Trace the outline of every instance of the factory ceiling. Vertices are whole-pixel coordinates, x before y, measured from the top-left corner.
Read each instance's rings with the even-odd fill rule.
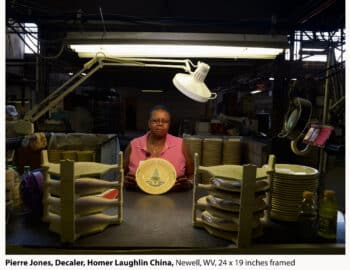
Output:
[[[249,0],[241,1],[219,0],[198,0],[194,1],[182,0],[173,1],[167,0],[154,0],[150,1],[132,0],[125,1],[107,0],[86,1],[81,0],[71,1],[65,0],[55,1],[39,0],[35,1],[29,0],[6,0],[6,16],[20,22],[36,22],[40,27],[58,32],[81,31],[131,31],[154,32],[189,32],[232,33],[288,34],[295,30],[331,31],[345,27],[345,0]]]
[[[243,1],[223,0],[178,0],[174,1],[166,0],[130,0],[126,1],[110,0],[98,0],[94,1],[78,0],[73,1],[63,0],[58,1],[36,0],[6,0],[6,19],[15,22],[32,22],[37,24],[40,32],[40,38],[46,41],[46,55],[55,55],[60,49],[70,33],[88,34],[94,32],[108,33],[117,32],[127,32],[198,33],[249,34],[278,35],[290,35],[296,30],[303,30],[331,32],[345,27],[345,0],[247,0]],[[212,70],[231,78],[233,74],[245,72],[254,73],[258,72],[259,66],[264,68],[266,61],[260,60],[243,60],[238,61],[216,60],[209,61],[210,65],[216,68]],[[73,62],[78,68],[83,60],[78,58],[69,50],[64,52],[60,58],[55,60],[51,70],[57,69],[65,72],[72,68]],[[149,80],[148,73],[145,81]]]

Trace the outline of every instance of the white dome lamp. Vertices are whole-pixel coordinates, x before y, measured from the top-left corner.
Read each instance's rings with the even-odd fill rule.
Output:
[[[198,102],[204,103],[216,98],[217,94],[210,91],[204,82],[205,79],[209,71],[210,67],[208,64],[202,62],[198,62],[196,70],[194,72],[190,72],[190,74],[180,73],[176,74],[173,79],[173,83],[178,90],[185,95],[190,98]]]

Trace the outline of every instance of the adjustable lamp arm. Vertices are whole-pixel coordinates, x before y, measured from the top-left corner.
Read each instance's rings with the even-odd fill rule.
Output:
[[[104,58],[103,61],[103,66],[126,66],[149,67],[156,67],[167,68],[182,69],[186,72],[191,73],[191,65],[193,68],[198,67],[192,63],[189,59],[177,60],[179,59],[166,59],[144,58]]]
[[[18,133],[22,135],[30,134],[34,132],[33,123],[63,100],[66,96],[77,88],[97,71],[105,66],[123,66],[146,67],[153,67],[168,68],[181,69],[195,77],[201,87],[204,82],[205,77],[209,69],[209,66],[203,63],[198,63],[198,65],[194,65],[190,60],[186,59],[181,60],[175,59],[134,58],[108,58],[102,53],[98,53],[96,56],[84,64],[83,68],[60,86],[53,92],[38,104],[28,111],[22,120],[18,120]],[[208,96],[202,97],[202,89],[200,89],[200,93],[188,93],[186,88],[187,86],[180,85],[179,80],[175,80],[174,83],[177,88],[183,93],[193,99],[200,102],[205,102],[216,97],[216,93],[212,98],[211,93],[205,86],[204,92]],[[192,68],[197,68],[193,73]],[[204,69],[204,74],[202,71],[204,66],[206,66]],[[87,75],[82,76],[82,72]],[[201,65],[203,67],[197,69]],[[186,75],[184,74],[176,74],[179,75]],[[192,86],[190,86],[191,90],[192,92]]]
[[[105,66],[121,66],[150,67],[171,68],[184,70],[187,74],[179,73],[174,77],[173,82],[176,88],[185,95],[194,100],[200,102],[206,102],[210,99],[216,99],[216,93],[211,93],[205,84],[204,80],[210,68],[207,64],[199,62],[195,66],[190,60],[186,59],[181,60],[175,59],[136,58],[108,58],[102,53],[98,53],[96,56],[84,64],[83,68],[68,80],[64,83],[32,109],[28,111],[22,120],[17,120],[13,125],[17,134],[20,135],[27,135],[35,132],[33,123],[46,113],[53,108],[69,94],[89,78],[97,71]],[[84,76],[81,74],[83,73],[87,74]],[[195,69],[193,73],[191,69]]]
[[[84,67],[68,80],[65,82],[37,105],[36,105],[29,111],[28,111],[24,117],[24,120],[27,120],[33,122],[37,121],[40,117],[53,108],[69,94],[73,91],[103,66],[99,62],[95,67],[91,68],[96,62],[90,64],[91,60],[83,66]],[[82,73],[86,73],[86,76],[82,76]]]
[[[39,118],[53,108],[69,94],[77,88],[97,71],[105,66],[125,66],[148,67],[156,67],[167,68],[182,69],[187,72],[191,72],[191,66],[196,67],[189,59],[182,60],[170,59],[157,59],[135,58],[109,58],[98,56],[96,56],[84,64],[83,68],[43,100],[31,110],[26,113],[23,119],[33,122],[37,121]],[[86,73],[86,76],[82,76],[81,73]]]

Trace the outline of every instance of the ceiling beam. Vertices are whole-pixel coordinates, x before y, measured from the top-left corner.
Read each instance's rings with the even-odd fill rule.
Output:
[[[163,44],[180,44],[203,45],[243,46],[277,48],[288,48],[288,40],[286,35],[242,34],[233,34],[197,33],[183,33],[175,32],[177,33],[155,32],[108,32],[104,33],[98,32],[68,32],[66,38],[67,44],[99,44],[103,43],[108,44],[132,43],[133,44],[148,44],[152,43]]]

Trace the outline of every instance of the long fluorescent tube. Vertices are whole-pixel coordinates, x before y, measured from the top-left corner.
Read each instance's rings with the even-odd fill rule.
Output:
[[[84,58],[90,58],[95,56],[99,52],[103,52],[108,57],[160,57],[175,58],[179,57],[192,58],[221,58],[234,59],[238,58],[251,59],[273,59],[284,50],[281,48],[245,47],[229,46],[205,45],[175,45],[153,44],[83,44],[70,44],[71,49],[78,53],[79,57]]]
[[[141,92],[146,93],[160,93],[164,92],[164,90],[158,89],[142,89]]]

